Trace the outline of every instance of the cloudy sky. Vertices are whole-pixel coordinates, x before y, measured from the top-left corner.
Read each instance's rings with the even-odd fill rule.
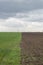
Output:
[[[43,0],[0,0],[0,32],[43,32]]]

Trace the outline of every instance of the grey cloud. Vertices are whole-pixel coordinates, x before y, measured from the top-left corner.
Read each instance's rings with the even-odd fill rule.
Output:
[[[1,14],[0,17],[3,18],[14,16],[15,16],[16,13],[28,12],[34,10],[39,9],[43,9],[43,0],[0,0],[0,12]],[[7,15],[3,14],[1,13],[7,13],[5,14]]]
[[[25,13],[20,13],[16,14],[16,18],[17,17],[27,22],[43,22],[43,9],[38,9],[40,10],[35,10]]]

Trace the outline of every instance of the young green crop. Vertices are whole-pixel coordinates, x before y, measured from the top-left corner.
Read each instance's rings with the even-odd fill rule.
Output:
[[[14,32],[16,33],[12,32],[0,32],[0,65],[20,65],[20,45],[21,37],[21,33],[18,33]]]

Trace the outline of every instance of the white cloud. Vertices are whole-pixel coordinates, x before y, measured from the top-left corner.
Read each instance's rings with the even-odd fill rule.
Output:
[[[40,22],[26,22],[16,18],[7,18],[9,19],[1,20],[0,21],[0,33],[1,31],[6,32],[43,32],[43,22],[38,23]]]
[[[41,10],[36,10],[25,13],[17,13],[16,16],[12,17],[10,17],[7,19],[0,19],[0,31],[4,31],[8,32],[6,31],[17,32],[43,32],[43,9],[39,9]]]
[[[1,20],[0,18],[0,31],[10,31],[14,32],[18,31],[18,32],[22,30],[23,30],[24,26],[25,26],[24,22],[17,18],[11,18],[13,17],[7,19],[3,19]]]

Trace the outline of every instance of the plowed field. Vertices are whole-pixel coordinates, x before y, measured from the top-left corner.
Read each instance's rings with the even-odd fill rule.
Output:
[[[22,33],[22,37],[21,46],[21,64],[24,65],[43,65],[43,33],[37,32],[39,33],[35,33],[31,32],[33,33]]]

